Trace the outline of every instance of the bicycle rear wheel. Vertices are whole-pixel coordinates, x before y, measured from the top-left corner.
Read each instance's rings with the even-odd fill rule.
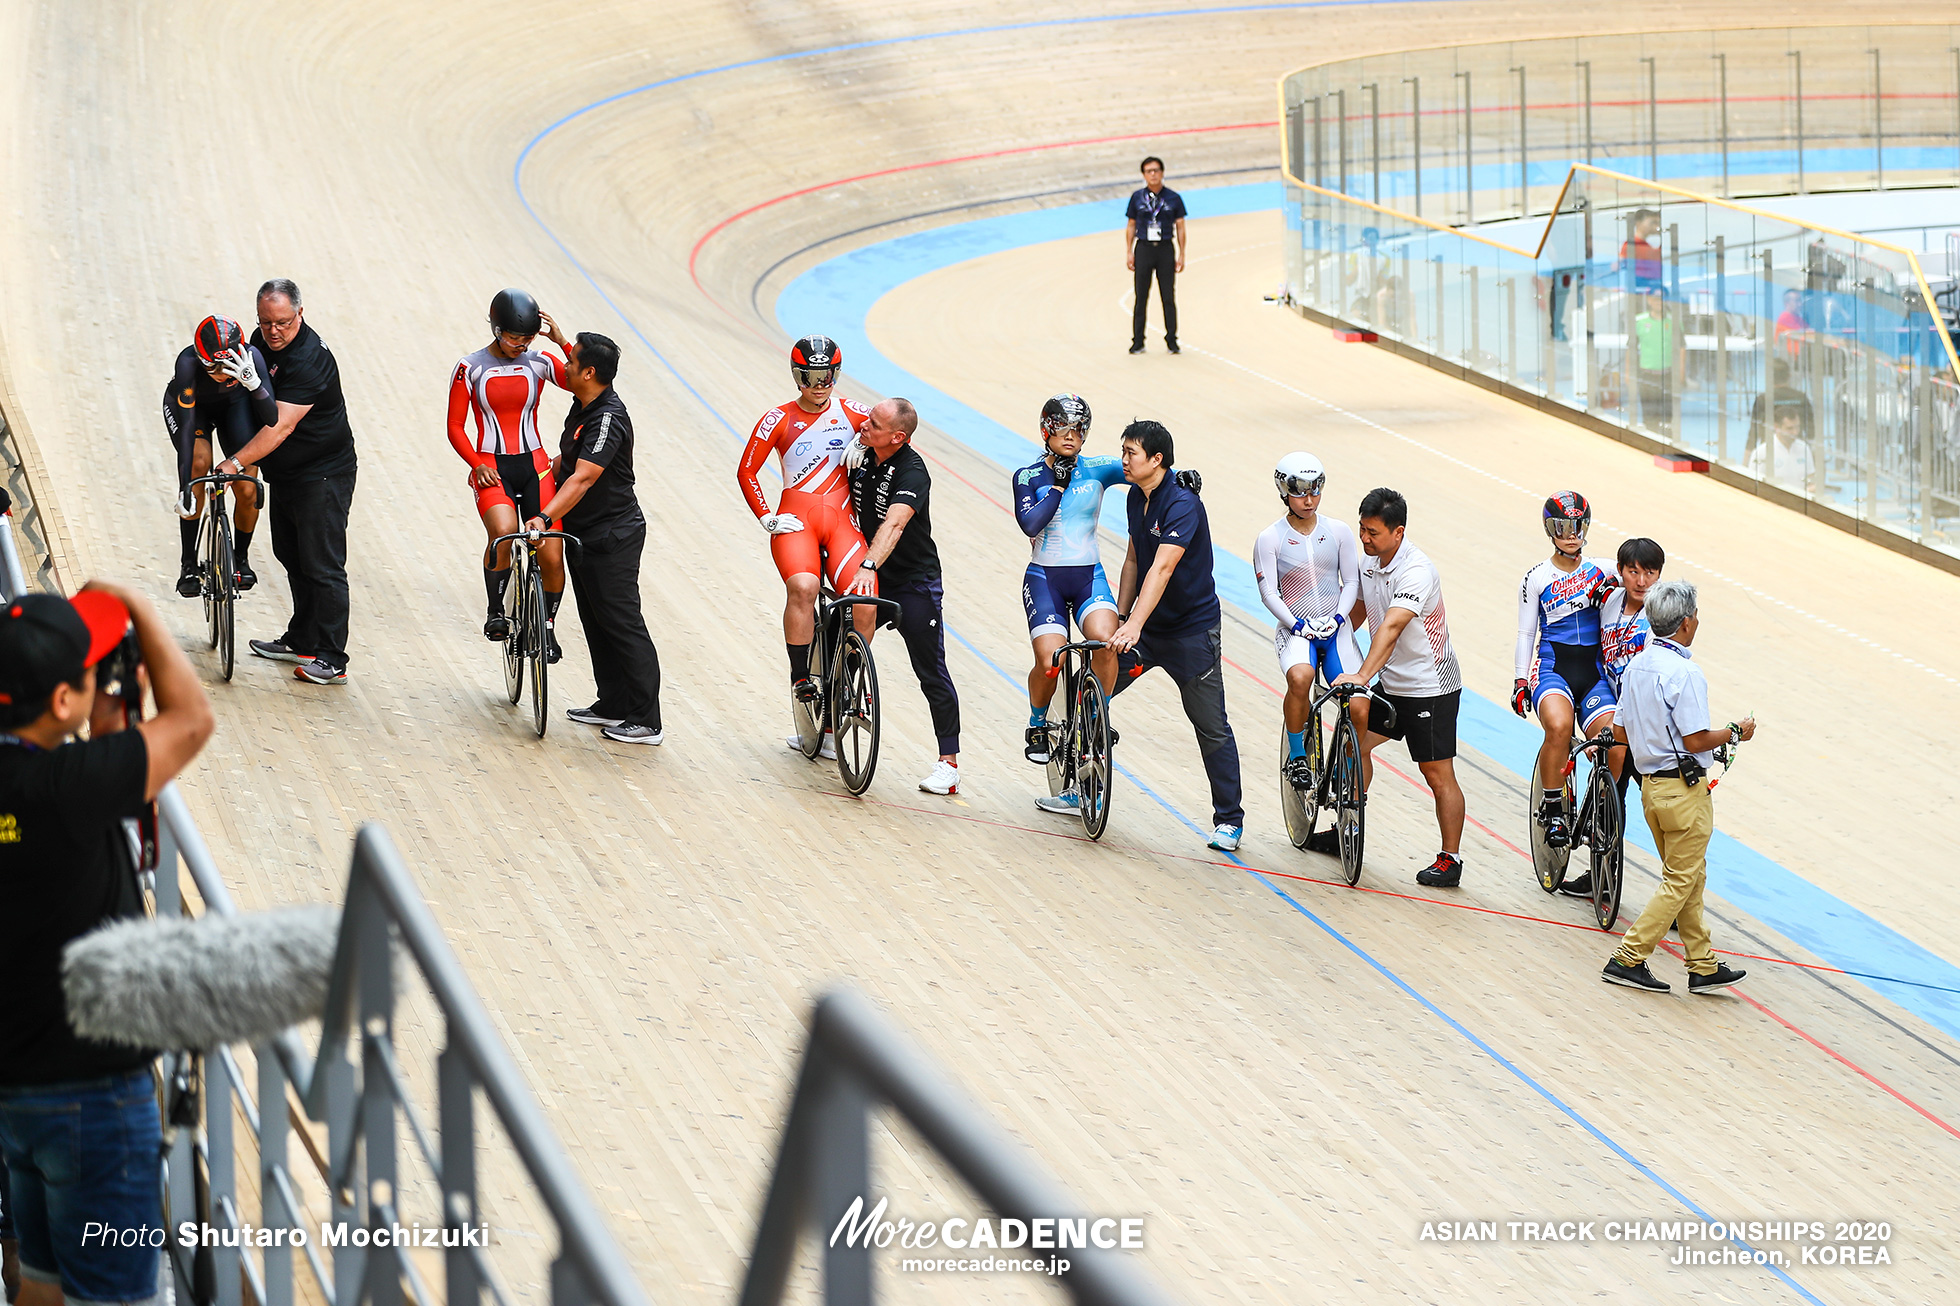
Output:
[[[1362,870],[1365,836],[1365,792],[1358,736],[1350,716],[1343,711],[1335,727],[1335,743],[1327,763],[1335,770],[1335,823],[1338,834],[1344,879],[1351,886],[1357,884]]]
[[[1080,814],[1086,833],[1091,840],[1099,840],[1107,827],[1112,793],[1113,759],[1108,717],[1108,702],[1099,680],[1091,673],[1080,677],[1075,700],[1075,739],[1072,744],[1076,762],[1076,780]]]
[[[533,724],[538,737],[544,737],[548,724],[548,638],[545,626],[546,610],[541,570],[533,567],[530,571],[528,582],[526,645],[529,659],[533,707]]]
[[[851,794],[862,794],[871,782],[877,763],[880,738],[880,710],[877,677],[869,645],[856,629],[847,630],[839,644],[835,682],[838,688],[832,717],[839,774]]]
[[[1592,898],[1596,922],[1602,930],[1611,931],[1617,924],[1623,888],[1624,838],[1625,814],[1617,786],[1605,761],[1602,757],[1594,765],[1590,779],[1592,819],[1589,824],[1588,840],[1592,863],[1591,872]]]
[[[508,631],[503,642],[503,657],[507,699],[513,706],[521,700],[524,678],[523,647],[525,582],[525,572],[517,543],[511,545],[512,561],[512,577],[505,583],[504,614],[508,623]]]
[[[1570,839],[1565,847],[1552,847],[1547,838],[1547,831],[1538,818],[1538,803],[1537,780],[1534,774],[1527,792],[1527,819],[1533,868],[1540,887],[1548,894],[1556,893],[1564,880],[1571,852]],[[1572,828],[1576,806],[1570,778],[1568,775],[1563,793],[1563,809],[1568,831]]]
[[[1297,787],[1286,777],[1284,769],[1289,757],[1284,727],[1282,731],[1280,755],[1282,769],[1280,779],[1280,800],[1289,839],[1296,848],[1304,849],[1315,828],[1320,806],[1318,781],[1323,763],[1319,712],[1313,711],[1306,725],[1306,754],[1314,778],[1305,788]]]
[[[829,690],[828,663],[824,655],[827,638],[823,614],[820,609],[814,626],[815,636],[811,646],[810,676],[819,688],[819,698],[808,702],[798,699],[792,689],[792,709],[800,750],[806,759],[814,761],[819,756],[828,716],[822,695]]]
[[[1060,796],[1073,782],[1075,768],[1067,755],[1069,749],[1073,747],[1075,736],[1072,721],[1064,720],[1060,725],[1051,724],[1049,728],[1049,759],[1045,766],[1051,796]],[[1072,711],[1076,702],[1075,685],[1072,679],[1064,681],[1061,697],[1064,713]]]
[[[235,616],[236,584],[230,523],[219,510],[214,516],[213,570],[216,593],[213,603],[214,645],[218,653],[222,677],[228,682],[232,679],[235,666]]]

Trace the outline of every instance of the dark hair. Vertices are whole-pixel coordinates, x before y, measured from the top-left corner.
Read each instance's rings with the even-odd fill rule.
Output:
[[[894,407],[894,418],[896,429],[904,432],[908,437],[915,433],[918,425],[918,417],[915,406],[907,398],[893,396],[890,400]]]
[[[608,337],[594,332],[579,332],[575,339],[578,351],[578,365],[580,369],[591,368],[602,385],[611,385],[616,377],[620,354],[618,345]]]
[[[292,280],[284,278],[273,278],[264,282],[258,291],[255,300],[262,299],[270,295],[279,295],[287,298],[295,309],[303,306],[299,289]]]
[[[1635,537],[1624,541],[1619,547],[1617,554],[1617,567],[1635,567],[1658,572],[1663,569],[1665,561],[1664,549],[1655,541],[1645,537]]]
[[[1404,528],[1407,522],[1407,503],[1405,497],[1395,490],[1385,487],[1379,487],[1370,491],[1362,500],[1357,511],[1358,518],[1377,518],[1390,530]]]
[[[1120,443],[1136,442],[1147,457],[1161,457],[1163,468],[1168,471],[1174,463],[1174,444],[1172,434],[1160,423],[1145,418],[1131,421],[1121,434]]]
[[[1634,210],[1629,220],[1630,225],[1637,224],[1648,218],[1658,220],[1660,215],[1656,209],[1642,207]]]
[[[1140,166],[1140,172],[1149,167],[1153,162],[1162,170],[1165,166],[1161,158],[1153,155],[1144,158]]]
[[[52,689],[28,701],[0,704],[0,730],[12,732],[23,726],[27,726],[40,719],[51,707]],[[62,683],[73,683],[79,686],[81,677],[71,680],[64,678]]]

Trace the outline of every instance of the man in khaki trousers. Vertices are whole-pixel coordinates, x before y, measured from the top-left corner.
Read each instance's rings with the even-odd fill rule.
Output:
[[[1631,762],[1640,776],[1645,817],[1663,861],[1662,883],[1601,972],[1606,982],[1653,992],[1668,992],[1671,986],[1653,975],[1646,962],[1673,922],[1678,922],[1692,994],[1709,994],[1739,982],[1746,974],[1715,960],[1703,911],[1707,849],[1715,824],[1706,774],[1716,748],[1753,738],[1753,717],[1711,729],[1706,678],[1692,660],[1691,646],[1699,627],[1694,585],[1674,580],[1653,587],[1644,608],[1653,636],[1623,672],[1613,734],[1629,748]]]

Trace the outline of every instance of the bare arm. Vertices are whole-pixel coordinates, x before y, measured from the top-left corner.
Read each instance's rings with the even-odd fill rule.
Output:
[[[1416,614],[1410,608],[1392,607],[1388,611],[1379,628],[1373,635],[1368,653],[1362,665],[1356,672],[1339,676],[1335,683],[1352,683],[1365,685],[1375,677],[1390,658],[1400,635]]]
[[[880,566],[891,554],[910,519],[916,514],[910,505],[899,504],[891,507],[873,539],[867,547],[866,560]],[[870,595],[875,587],[875,570],[867,571],[861,567],[849,589],[849,593]]]
[[[1159,547],[1151,569],[1143,579],[1128,618],[1109,641],[1120,653],[1135,646],[1150,615],[1161,598],[1172,573],[1185,552],[1184,547],[1165,545]],[[1133,545],[1132,552],[1125,565],[1124,584],[1126,592],[1133,582],[1136,569]]]
[[[153,799],[198,753],[214,732],[215,715],[191,662],[172,637],[152,603],[138,592],[92,579],[85,588],[105,592],[123,603],[129,609],[158,713],[135,727],[144,737],[148,758],[145,799]]]
[[[1175,270],[1181,273],[1184,269],[1186,258],[1186,220],[1180,216],[1175,223],[1175,236],[1177,247]]]
[[[290,435],[297,425],[311,410],[312,404],[301,405],[277,401],[278,420],[276,424],[261,429],[239,453],[227,461],[243,466],[255,465],[281,445]]]
[[[1134,271],[1134,245],[1136,237],[1136,221],[1132,218],[1126,220],[1125,239],[1126,265],[1129,270]]]
[[[1134,540],[1127,545],[1125,560],[1121,573],[1118,592],[1118,605],[1119,615],[1129,612],[1132,604],[1137,596],[1137,566]]]

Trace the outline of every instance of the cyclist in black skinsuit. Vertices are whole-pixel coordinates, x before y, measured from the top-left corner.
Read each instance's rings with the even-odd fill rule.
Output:
[[[189,481],[207,474],[212,466],[211,437],[214,430],[227,456],[243,448],[262,427],[276,425],[278,419],[265,358],[245,341],[239,323],[222,316],[210,316],[197,325],[193,343],[180,352],[162,406],[167,433],[178,453],[181,568],[176,590],[182,597],[195,598],[200,592],[196,563],[198,517],[203,503],[202,486],[194,497],[185,494]],[[247,483],[234,484],[235,570],[239,589],[250,589],[256,582],[247,554],[260,509],[255,488]]]

